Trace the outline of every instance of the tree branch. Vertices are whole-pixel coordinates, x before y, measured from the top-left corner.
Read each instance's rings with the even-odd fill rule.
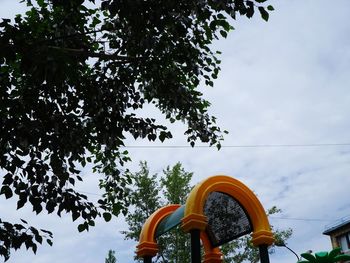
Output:
[[[108,60],[120,60],[125,62],[129,62],[137,60],[141,59],[139,58],[131,57],[118,55],[114,53],[115,54],[111,54],[100,52],[94,52],[82,49],[76,49],[68,48],[53,46],[48,46],[49,49],[62,51],[68,53],[78,56],[97,58]]]
[[[57,40],[70,38],[78,36],[85,36],[90,34],[99,33],[104,31],[108,31],[105,29],[95,29],[97,30],[93,30],[81,33],[82,32],[76,32],[78,33],[70,34],[56,37],[49,39],[43,40],[40,42],[46,42],[53,41]]]

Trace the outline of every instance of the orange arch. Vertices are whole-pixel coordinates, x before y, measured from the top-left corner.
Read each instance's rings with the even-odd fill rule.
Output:
[[[148,218],[144,224],[140,234],[139,242],[136,252],[138,257],[142,257],[149,256],[154,257],[158,252],[158,246],[155,238],[155,234],[157,227],[162,220],[166,217],[171,214],[181,206],[177,204],[173,204],[161,208],[156,211]],[[204,249],[205,253],[204,258],[204,263],[222,263],[222,254],[219,248],[212,248],[206,233],[201,231],[200,236]]]
[[[253,192],[245,185],[241,182],[231,177],[223,175],[216,175],[208,178],[195,186],[192,190],[187,199],[185,208],[184,217],[182,221],[182,227],[185,232],[188,232],[192,229],[196,229],[205,230],[207,223],[207,219],[203,212],[204,205],[207,198],[210,193],[215,191],[225,193],[236,199],[243,207],[249,216],[253,227],[252,240],[253,246],[266,245],[271,245],[274,241],[274,240],[266,214],[260,202]]]
[[[139,242],[136,252],[138,257],[151,256],[155,256],[158,251],[158,247],[157,243],[155,239],[155,233],[156,229],[159,224],[164,218],[172,213],[181,206],[178,204],[173,204],[161,208],[156,211],[148,218],[144,224],[140,234]]]

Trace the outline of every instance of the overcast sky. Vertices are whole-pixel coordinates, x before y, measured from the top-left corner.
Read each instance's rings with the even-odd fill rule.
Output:
[[[271,1],[275,9],[268,24],[257,16],[251,20],[240,18],[232,24],[236,29],[227,38],[215,43],[215,48],[222,51],[222,71],[213,88],[201,87],[206,97],[212,102],[211,113],[217,117],[219,125],[230,132],[225,138],[223,146],[330,144],[350,143],[350,94],[349,90],[350,80],[350,25],[349,21],[350,1],[340,0],[332,2],[324,0],[290,0],[286,1]],[[127,166],[133,171],[137,170],[139,161],[147,160],[153,173],[161,173],[165,167],[180,161],[186,170],[194,173],[193,184],[211,175],[224,174],[232,176],[242,181],[256,193],[266,209],[276,204],[284,213],[270,219],[271,223],[278,228],[292,227],[294,233],[288,245],[299,254],[307,250],[319,251],[331,249],[330,239],[322,234],[326,225],[350,214],[350,145],[340,146],[306,147],[225,147],[218,151],[213,148],[128,148],[133,161]],[[56,217],[43,214],[36,217],[27,207],[16,212],[16,200],[5,201],[4,197],[0,197],[0,215],[3,220],[17,221],[21,218],[27,219],[32,225],[54,231],[54,247],[40,246],[36,256],[25,250],[13,252],[9,263],[22,263],[29,262],[44,263],[103,262],[109,249],[116,250],[118,262],[128,263],[132,261],[136,243],[125,241],[119,231],[126,230],[122,217],[106,223],[101,220],[89,233],[77,233],[77,222],[72,222],[70,216]],[[92,200],[97,199],[100,192],[97,186],[98,176],[84,171],[85,182],[77,187],[88,194]],[[0,0],[0,17],[10,17],[23,10],[15,0]],[[278,263],[296,262],[295,255],[283,248],[277,248],[270,261]],[[180,123],[172,126],[175,138],[163,145],[187,145],[183,136],[184,128]],[[127,140],[129,146],[146,146],[147,142]]]

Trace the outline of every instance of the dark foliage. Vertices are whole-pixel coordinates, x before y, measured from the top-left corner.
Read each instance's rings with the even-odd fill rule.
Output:
[[[22,224],[12,224],[8,222],[3,222],[0,218],[0,238],[1,242],[0,247],[0,253],[5,259],[5,261],[9,259],[10,255],[10,249],[12,248],[16,250],[20,248],[24,244],[27,249],[31,248],[34,253],[36,253],[38,244],[42,244],[44,238],[51,247],[52,243],[52,233],[49,231],[41,229],[39,230],[31,226],[27,228],[27,222],[21,218]]]
[[[255,9],[259,11],[263,19],[268,20],[268,10],[274,10],[271,6],[263,7],[265,0],[209,0],[191,1],[187,0],[171,1],[111,0],[103,1],[101,7],[86,7],[95,1],[71,0],[26,0],[27,10],[24,16],[18,15],[12,20],[3,18],[0,24],[0,167],[4,174],[0,193],[10,199],[14,194],[18,199],[18,209],[29,203],[37,214],[44,210],[51,213],[71,212],[73,221],[79,218],[83,221],[78,227],[79,231],[89,230],[97,216],[103,215],[106,221],[110,220],[112,214],[126,213],[129,201],[124,187],[132,181],[120,168],[129,158],[126,151],[122,152],[123,141],[127,132],[135,138],[164,141],[172,136],[165,126],[159,124],[153,119],[138,116],[135,110],[142,108],[144,104],[153,103],[172,123],[179,120],[187,123],[188,142],[193,146],[197,139],[220,148],[222,133],[215,123],[215,118],[206,113],[210,103],[203,99],[197,88],[201,81],[210,86],[218,74],[220,61],[210,47],[211,42],[221,36],[225,37],[231,29],[228,19],[235,18],[238,14],[251,17]],[[79,175],[80,169],[90,162],[94,170],[105,175],[99,184],[106,194],[95,205],[74,189],[75,182],[82,179]],[[18,244],[1,239],[1,255],[6,256],[9,248],[17,248]],[[1,224],[0,229],[7,232],[10,237],[17,227]],[[28,243],[23,238],[20,243]]]

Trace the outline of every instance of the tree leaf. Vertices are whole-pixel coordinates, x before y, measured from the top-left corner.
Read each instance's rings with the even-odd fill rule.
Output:
[[[46,240],[49,245],[52,246],[53,244],[52,240],[48,239]]]
[[[258,6],[258,9],[260,13],[262,18],[266,21],[268,21],[269,17],[269,13],[265,10],[265,8],[260,6],[259,8]]]
[[[13,195],[12,191],[9,186],[5,185],[3,185],[1,189],[0,194],[4,194],[6,198],[7,199],[11,198]]]
[[[81,232],[85,230],[86,228],[84,224],[79,224],[78,227],[78,231]]]
[[[23,197],[19,199],[17,203],[17,209],[18,209],[22,208],[27,201],[25,197]]]
[[[103,217],[107,223],[108,222],[111,220],[112,216],[110,213],[106,212],[104,214],[103,212]]]

